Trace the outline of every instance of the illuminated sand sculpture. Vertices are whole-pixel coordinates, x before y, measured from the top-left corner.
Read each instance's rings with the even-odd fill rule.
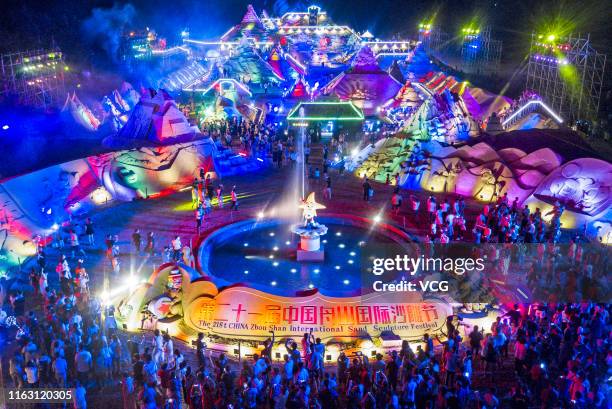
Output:
[[[297,258],[299,261],[314,260],[323,260],[324,256],[324,252],[321,248],[320,237],[326,234],[328,230],[327,226],[318,223],[315,219],[318,209],[324,209],[325,206],[316,202],[314,191],[298,206],[303,209],[303,225],[292,226],[292,231],[300,236],[300,245],[297,251]]]

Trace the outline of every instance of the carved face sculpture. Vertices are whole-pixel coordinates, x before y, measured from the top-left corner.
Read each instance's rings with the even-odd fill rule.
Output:
[[[138,181],[138,177],[135,172],[131,169],[122,166],[117,169],[117,172],[120,178],[129,186],[133,185],[134,184]]]
[[[591,158],[583,158],[571,162],[552,172],[542,184],[536,189],[535,196],[544,201],[552,204],[556,201],[566,204],[568,210],[595,216],[609,208],[611,199],[610,194],[611,186],[609,181],[612,173],[612,166],[606,162]]]

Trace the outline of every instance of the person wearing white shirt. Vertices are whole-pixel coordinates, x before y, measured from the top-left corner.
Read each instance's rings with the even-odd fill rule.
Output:
[[[86,383],[92,366],[92,356],[90,352],[82,348],[75,356],[75,366],[77,374],[77,379],[82,383]]]
[[[163,351],[164,341],[163,337],[158,329],[154,330],[153,349],[152,354],[153,360],[157,365],[161,365],[163,361]]]
[[[38,387],[38,368],[35,362],[33,361],[29,361],[27,365],[25,366],[24,370],[26,374],[27,383],[29,388],[34,388]]]
[[[53,362],[52,367],[55,379],[55,380],[60,388],[64,388],[66,384],[67,372],[67,360],[59,353],[55,355],[55,359]]]
[[[167,332],[163,336],[162,350],[163,352],[163,361],[169,364],[173,362],[174,357],[173,352],[174,354],[173,342],[171,338]]]
[[[171,242],[171,244],[173,252],[173,258],[176,262],[180,260],[180,254],[182,249],[182,245],[181,240],[179,236],[175,236],[175,237]]]

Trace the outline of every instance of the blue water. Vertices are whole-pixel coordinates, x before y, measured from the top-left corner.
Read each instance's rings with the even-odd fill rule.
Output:
[[[328,233],[320,238],[325,254],[324,262],[297,262],[296,251],[300,238],[290,231],[289,224],[270,223],[256,226],[252,223],[234,228],[226,227],[209,238],[201,248],[200,260],[205,260],[208,256],[208,263],[204,262],[202,267],[213,279],[219,285],[243,283],[260,290],[280,295],[294,295],[296,291],[307,290],[316,288],[324,295],[343,296],[356,295],[360,294],[362,269],[361,258],[366,246],[372,243],[384,245],[387,250],[401,252],[402,247],[390,238],[378,232],[369,229],[335,222],[340,219],[320,219],[328,228]]]

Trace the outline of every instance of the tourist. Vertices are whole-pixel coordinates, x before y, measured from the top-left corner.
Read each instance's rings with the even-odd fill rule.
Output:
[[[203,205],[203,203],[199,203],[199,204],[195,212],[196,224],[196,230],[197,234],[200,234],[202,223],[205,213]]]
[[[300,362],[302,357],[298,349],[298,347],[297,343],[292,340],[293,339],[288,338],[285,343],[285,347],[288,353],[288,357],[290,358],[293,363],[293,370],[296,370],[298,362]],[[292,375],[290,376],[293,376],[293,372]]]
[[[81,382],[77,380],[74,391],[73,398],[74,409],[87,409],[87,405],[86,390],[85,385]]]
[[[145,384],[144,388],[141,390],[139,399],[142,404],[142,409],[157,409],[158,407],[156,401],[156,391],[154,381],[149,383]]]
[[[399,212],[403,199],[400,193],[399,188],[395,188],[391,198],[391,208],[392,214],[396,215],[396,217],[399,213]]]
[[[142,238],[140,232],[141,231],[137,228],[133,230],[132,237],[132,242],[134,250],[135,255],[140,255],[141,251]]]
[[[26,365],[24,369],[25,374],[26,378],[27,387],[31,389],[38,388],[38,378],[39,374],[38,371],[38,367],[34,361],[30,360]]]
[[[75,284],[80,295],[87,297],[89,296],[89,276],[83,264],[84,260],[80,259],[79,258],[77,266],[75,269]]]
[[[163,353],[164,347],[164,338],[161,333],[157,328],[154,332],[153,347],[152,357],[155,364],[160,365],[163,363],[164,359]]]
[[[416,195],[412,194],[411,194],[409,199],[410,203],[410,209],[411,209],[414,220],[417,221],[418,219],[418,213],[420,206],[420,200]]]
[[[85,253],[80,247],[80,245],[78,235],[74,229],[71,229],[69,233],[71,250],[71,258],[75,258],[77,254],[83,258],[85,257]]]
[[[105,336],[101,336],[101,347],[97,354],[95,362],[95,372],[97,379],[97,384],[103,387],[112,382],[112,351],[109,345]]]
[[[238,197],[236,191],[236,187],[235,184],[232,188],[231,193],[231,205],[230,210],[238,210]]]
[[[154,233],[155,232],[151,231],[147,234],[147,242],[145,248],[146,253],[150,256],[150,257],[154,255],[155,243]]]
[[[223,185],[221,184],[220,183],[217,187],[216,192],[217,204],[220,209],[223,208]]]
[[[86,220],[85,225],[85,234],[87,237],[89,246],[93,247],[95,244],[94,230],[93,223],[90,217],[89,216]]]
[[[436,201],[434,197],[430,195],[427,200],[427,205],[428,219],[429,223],[434,223],[436,218],[435,216],[437,208],[437,206]]]
[[[326,183],[324,190],[323,188],[323,196],[326,200],[327,199],[331,200],[332,196],[331,179],[330,175],[329,177],[328,175],[325,180],[325,184]]]
[[[364,181],[362,185],[363,189],[363,199],[364,201],[368,201],[371,199],[372,195],[372,188],[369,182],[367,177],[364,177]]]
[[[70,268],[67,259],[65,255],[61,255],[57,266],[56,267],[56,271],[60,279],[61,287],[63,292],[66,293],[70,292],[72,289],[72,276]]]
[[[180,236],[176,235],[174,238],[171,242],[172,258],[173,260],[177,262],[181,260],[182,246]]]
[[[78,345],[78,351],[75,356],[74,360],[75,370],[77,375],[77,379],[82,385],[87,385],[92,367],[92,357],[91,353],[87,350],[83,344]]]
[[[172,339],[167,332],[163,334],[162,355],[162,360],[167,363],[170,364],[173,359],[174,347],[174,345]]]
[[[191,193],[192,203],[192,209],[197,207],[199,202],[200,194],[200,183],[197,178],[195,178],[192,184],[190,189]]]
[[[55,382],[60,389],[66,387],[67,383],[68,365],[66,360],[61,353],[55,353],[55,358],[52,364],[52,370]]]

